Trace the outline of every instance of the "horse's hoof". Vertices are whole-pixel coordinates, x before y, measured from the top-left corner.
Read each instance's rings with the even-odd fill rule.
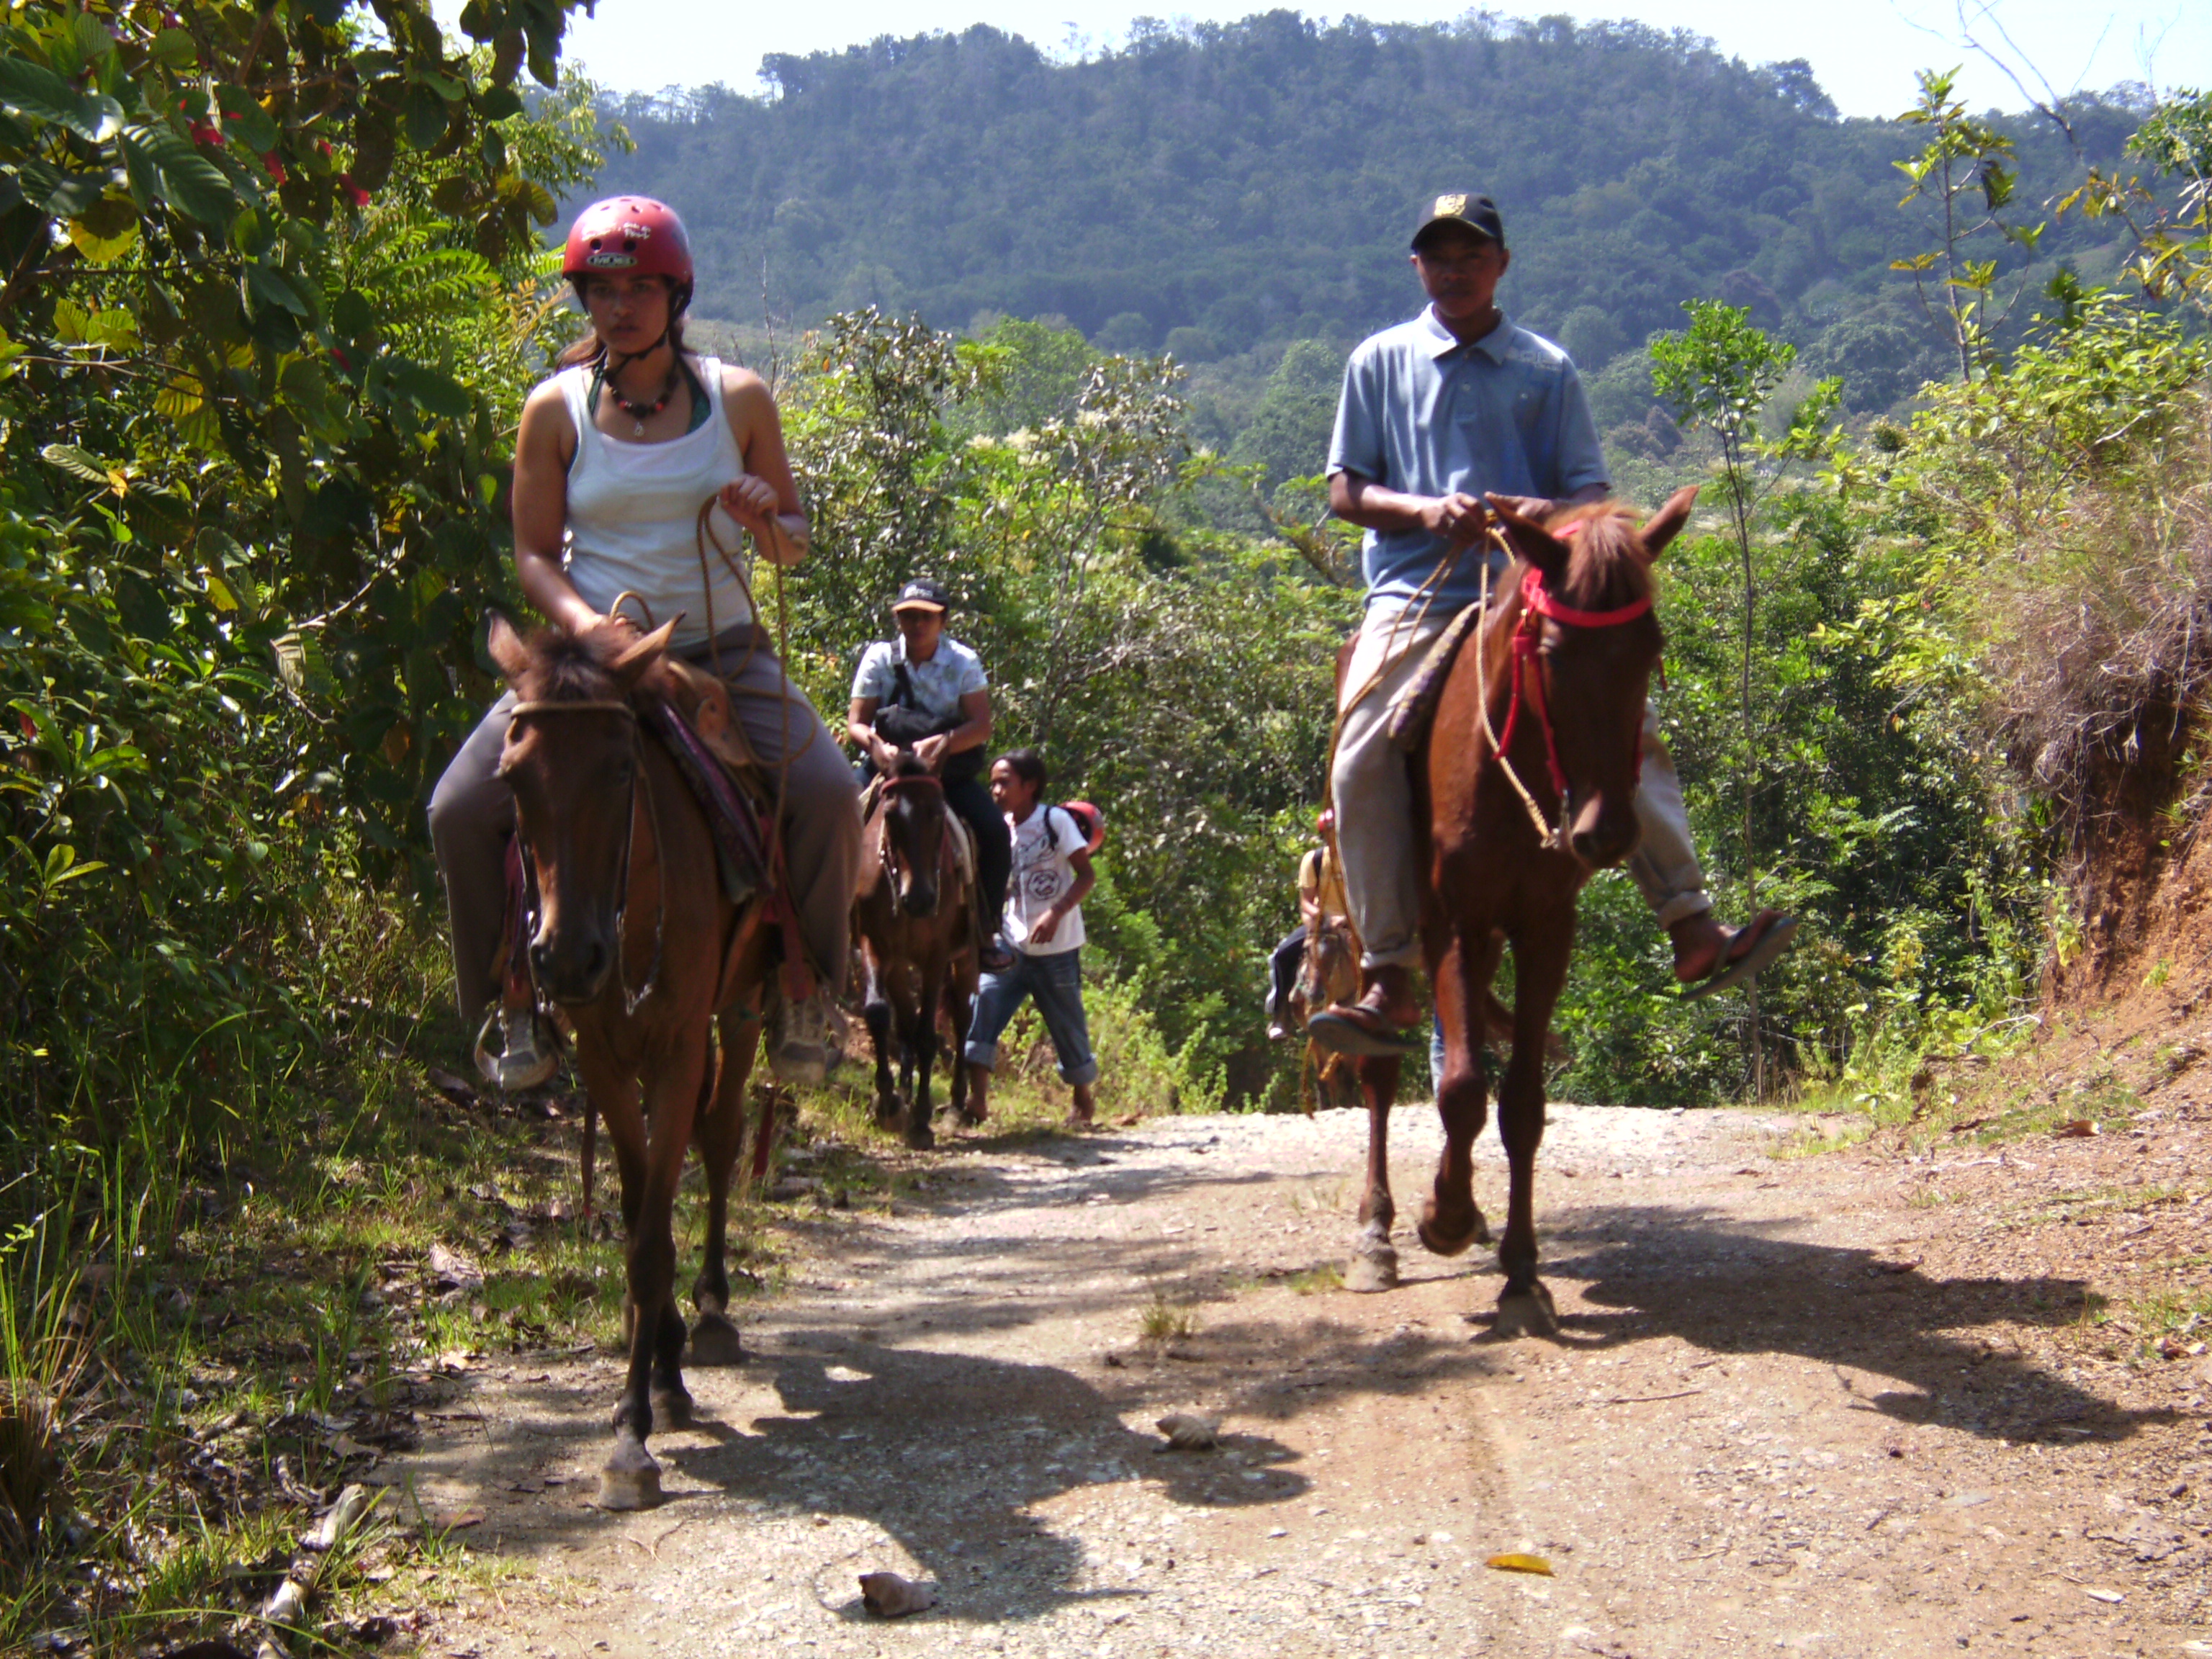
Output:
[[[678,1383],[674,1385],[655,1385],[650,1392],[654,1424],[657,1427],[678,1428],[689,1426],[693,1423],[695,1416],[693,1398],[688,1390]]]
[[[741,1364],[746,1358],[737,1326],[720,1314],[702,1312],[692,1329],[690,1364],[700,1367],[723,1367]]]
[[[888,1129],[896,1127],[902,1109],[900,1102],[894,1097],[879,1097],[875,1103],[873,1115],[877,1127]]]
[[[1506,1291],[1500,1297],[1492,1333],[1504,1338],[1528,1335],[1547,1337],[1558,1335],[1559,1325],[1552,1295],[1540,1282],[1536,1282],[1522,1291]]]
[[[906,1144],[910,1149],[919,1151],[933,1149],[937,1139],[933,1130],[927,1122],[909,1123],[905,1137]]]
[[[1342,1271],[1345,1290],[1364,1293],[1388,1291],[1399,1286],[1398,1259],[1395,1249],[1387,1245],[1361,1249],[1348,1259]]]
[[[1487,1243],[1490,1237],[1484,1219],[1476,1206],[1443,1207],[1432,1198],[1425,1202],[1416,1231],[1424,1246],[1432,1253],[1447,1258],[1462,1253],[1474,1243]]]
[[[626,1435],[618,1440],[615,1451],[602,1469],[597,1505],[604,1510],[625,1511],[656,1507],[661,1501],[659,1466],[636,1438]]]

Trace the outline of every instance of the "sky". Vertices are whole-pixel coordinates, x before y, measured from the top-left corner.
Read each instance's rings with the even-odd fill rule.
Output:
[[[2147,80],[2157,87],[2212,85],[2212,4],[2204,0],[2120,0],[2106,6],[2077,0],[1969,0],[1962,28],[1960,0],[1831,0],[1810,5],[1783,0],[1613,0],[1584,9],[1543,3],[1498,5],[1506,16],[1568,12],[1580,18],[1628,18],[1664,29],[1687,28],[1752,64],[1803,58],[1844,114],[1893,116],[1912,103],[1916,68],[1965,65],[1962,90],[1975,107],[2023,108],[2027,100],[2003,74],[1966,42],[1969,33],[2020,67],[2030,64],[2058,91],[2104,88],[2124,80]],[[596,17],[574,16],[567,52],[602,84],[622,93],[718,82],[752,91],[763,55],[835,50],[886,33],[902,35],[988,23],[1062,57],[1113,47],[1136,15],[1227,21],[1270,8],[1269,0],[1205,0],[1198,6],[1131,3],[1131,0],[816,0],[787,8],[724,0],[599,0]],[[1455,0],[1375,0],[1355,15],[1390,21],[1448,21],[1469,9]],[[460,0],[438,0],[450,27]]]

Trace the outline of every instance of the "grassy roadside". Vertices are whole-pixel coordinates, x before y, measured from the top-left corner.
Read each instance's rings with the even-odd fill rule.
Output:
[[[253,1650],[244,1626],[298,1559],[298,1540],[343,1487],[415,1443],[425,1417],[464,1405],[472,1369],[503,1355],[613,1346],[619,1340],[623,1277],[614,1172],[603,1154],[597,1215],[585,1221],[578,1185],[580,1097],[560,1090],[504,1102],[456,1077],[466,1045],[447,1008],[442,942],[410,908],[392,908],[354,929],[362,985],[326,1041],[276,1073],[249,1071],[216,1099],[202,1081],[149,1079],[124,1110],[88,1107],[38,1133],[14,1126],[0,1242],[0,1653],[155,1653],[180,1640],[228,1638]],[[731,1269],[739,1300],[775,1293],[795,1247],[778,1217],[876,1212],[917,1183],[922,1161],[872,1124],[866,1066],[848,1062],[823,1090],[805,1092],[765,1188],[732,1207]],[[475,1556],[456,1517],[420,1513],[399,1493],[321,1564],[294,1653],[368,1653],[497,1568]],[[1015,1028],[987,1132],[997,1144],[1054,1133],[1066,1101],[1034,1035]],[[676,1229],[686,1286],[703,1226],[696,1164],[680,1195]],[[1125,1116],[1155,1081],[1132,1066],[1101,1106]]]

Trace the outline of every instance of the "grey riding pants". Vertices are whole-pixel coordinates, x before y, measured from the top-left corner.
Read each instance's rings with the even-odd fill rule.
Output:
[[[434,851],[447,893],[459,1013],[472,1030],[501,994],[494,971],[505,923],[505,846],[514,825],[513,796],[496,774],[513,697],[503,695],[470,735],[435,787],[428,810]],[[833,995],[841,994],[848,967],[850,915],[862,852],[858,790],[839,746],[804,693],[791,686],[787,736],[794,756],[786,781],[786,858],[800,936],[815,969]],[[787,718],[777,696],[785,684],[773,653],[757,648],[738,670],[732,660],[744,656],[742,647],[722,653],[733,707],[755,754],[772,768],[784,751]],[[686,658],[706,666],[704,647]]]

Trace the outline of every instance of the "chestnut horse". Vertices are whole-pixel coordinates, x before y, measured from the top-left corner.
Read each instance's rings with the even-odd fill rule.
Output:
[[[877,758],[885,771],[864,832],[864,859],[854,900],[854,924],[864,973],[864,1016],[876,1054],[877,1121],[887,1127],[896,1121],[902,1107],[890,1064],[894,1044],[899,1051],[902,1084],[907,1090],[905,1138],[909,1146],[922,1150],[934,1146],[930,1088],[940,1004],[949,1016],[953,1036],[950,1089],[955,1120],[967,1119],[967,1076],[961,1057],[977,987],[974,881],[961,873],[974,863],[958,859],[954,838],[965,833],[964,825],[949,811],[941,777],[908,750],[881,745]]]
[[[680,1373],[686,1333],[673,1293],[672,1206],[687,1146],[697,1144],[707,1176],[709,1207],[690,1356],[696,1364],[732,1364],[742,1358],[737,1329],[728,1319],[725,1241],[729,1186],[742,1138],[744,1085],[759,1040],[758,997],[770,971],[772,933],[761,902],[733,905],[724,893],[709,823],[674,760],[640,725],[672,623],[619,651],[547,630],[526,641],[495,617],[489,647],[516,698],[498,773],[512,788],[538,908],[527,954],[537,986],[566,1016],[592,1108],[604,1116],[618,1166],[626,1237],[628,1381],[614,1415],[615,1448],[601,1472],[599,1506],[611,1510],[644,1508],[659,1500],[659,1467],[645,1447],[657,1417],[676,1425],[688,1421],[691,1402]],[[711,1040],[720,1021],[720,1068]]]
[[[1687,520],[1697,489],[1678,490],[1642,528],[1613,504],[1556,512],[1539,526],[1494,495],[1488,503],[1516,558],[1502,583],[1502,599],[1447,675],[1423,754],[1415,761],[1415,822],[1424,831],[1423,944],[1448,1057],[1437,1097],[1446,1143],[1417,1231],[1429,1250],[1449,1256],[1488,1237],[1472,1192],[1472,1144],[1486,1115],[1480,1040],[1488,990],[1508,944],[1516,962],[1511,1057],[1498,1090],[1499,1127],[1510,1165],[1507,1224],[1498,1254],[1505,1274],[1496,1328],[1503,1335],[1556,1329],[1551,1297],[1538,1278],[1532,1184],[1547,1107],[1543,1069],[1549,1021],[1570,963],[1578,893],[1593,872],[1620,862],[1634,848],[1641,732],[1650,673],[1661,657],[1662,635],[1652,609],[1651,564]],[[1388,1113],[1398,1084],[1399,1060],[1364,1058],[1358,1066],[1371,1120],[1361,1231],[1346,1281],[1358,1288],[1384,1288],[1396,1281],[1387,1157]]]

